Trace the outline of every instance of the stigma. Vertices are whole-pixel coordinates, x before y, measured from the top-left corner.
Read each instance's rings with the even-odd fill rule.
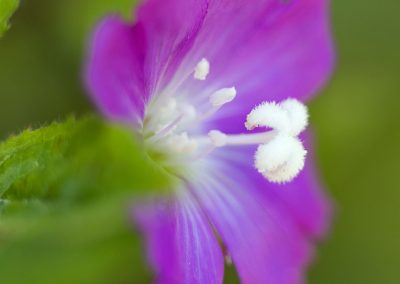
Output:
[[[254,156],[254,168],[264,177],[272,183],[284,183],[292,181],[301,171],[304,167],[305,159],[307,153],[299,136],[308,126],[308,114],[307,107],[298,100],[290,98],[280,102],[262,102],[251,110],[243,123],[248,132],[239,134],[228,134],[216,129],[206,132],[193,130],[200,129],[204,121],[212,118],[223,106],[232,102],[238,96],[236,87],[230,86],[215,90],[206,97],[206,108],[199,109],[179,96],[169,96],[153,104],[148,113],[150,117],[147,129],[151,130],[146,141],[151,144],[181,161],[192,163],[200,159],[205,159],[216,150],[226,147],[235,147],[253,145],[257,147]],[[210,71],[210,62],[204,58],[195,67],[193,73],[193,79],[205,82]],[[249,132],[256,129],[262,130],[255,132]]]
[[[249,145],[258,145],[254,158],[254,166],[262,175],[270,181],[276,183],[282,183],[289,182],[298,175],[304,167],[305,161],[306,151],[298,135],[305,130],[308,124],[308,114],[307,109],[304,104],[294,99],[288,99],[278,104],[274,102],[264,102],[256,107],[248,114],[245,122],[245,126],[249,131],[259,127],[266,128],[266,131],[258,133],[227,135],[217,130],[210,131],[208,135],[213,145],[217,147]]]

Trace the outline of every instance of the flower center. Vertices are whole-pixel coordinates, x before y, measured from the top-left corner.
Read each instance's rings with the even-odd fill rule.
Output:
[[[254,158],[254,166],[261,174],[271,182],[282,183],[291,181],[303,169],[306,152],[298,136],[308,125],[308,114],[306,106],[294,99],[288,99],[280,103],[270,102],[264,102],[252,109],[244,123],[246,128],[250,131],[256,128],[265,127],[265,132],[238,134],[227,134],[216,129],[210,131],[206,134],[197,127],[210,118],[221,108],[235,99],[237,92],[235,87],[218,89],[208,97],[208,110],[200,112],[191,104],[186,101],[171,96],[159,98],[151,104],[146,113],[144,129],[147,146],[156,149],[173,157],[172,161],[189,163],[205,158],[217,148],[250,145],[258,145]],[[210,71],[210,64],[206,59],[202,59],[197,65],[193,72],[194,79],[204,81]]]

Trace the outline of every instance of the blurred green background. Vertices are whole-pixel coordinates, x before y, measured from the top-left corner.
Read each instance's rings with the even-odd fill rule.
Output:
[[[332,2],[333,28],[338,49],[338,66],[331,83],[311,105],[312,122],[316,131],[318,160],[325,183],[336,203],[336,218],[330,238],[320,247],[316,262],[310,274],[310,283],[335,283],[400,283],[400,181],[399,177],[400,147],[400,18],[398,14],[400,2],[396,0],[375,1],[371,0],[337,0]],[[73,0],[65,1],[37,0],[23,2],[12,20],[12,28],[0,42],[0,137],[4,138],[29,126],[37,126],[72,113],[83,114],[92,108],[81,86],[81,70],[88,33],[98,17],[109,11],[122,11],[128,16],[133,0]]]

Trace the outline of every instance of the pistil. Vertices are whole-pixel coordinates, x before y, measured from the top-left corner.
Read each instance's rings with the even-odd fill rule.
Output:
[[[221,132],[217,130],[211,130],[208,135],[210,139],[212,144],[216,147],[222,147],[230,145],[231,146],[250,145],[254,145],[265,144],[269,142],[277,135],[277,131],[270,131],[259,133],[243,134],[239,134],[229,135]]]

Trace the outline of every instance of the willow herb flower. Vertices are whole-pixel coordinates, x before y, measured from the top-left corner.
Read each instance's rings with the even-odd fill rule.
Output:
[[[312,254],[312,241],[323,234],[329,222],[329,203],[321,191],[310,158],[305,159],[306,149],[310,150],[309,136],[305,130],[308,119],[307,110],[303,103],[316,93],[330,74],[334,59],[329,29],[328,0],[147,0],[138,8],[134,24],[126,23],[117,16],[109,16],[99,24],[92,43],[87,69],[87,81],[91,96],[103,114],[110,119],[128,124],[140,135],[149,152],[164,157],[160,163],[180,181],[173,189],[173,197],[153,204],[140,211],[136,217],[147,240],[149,257],[156,274],[156,283],[223,283],[224,259],[235,266],[243,283],[301,283]]]

